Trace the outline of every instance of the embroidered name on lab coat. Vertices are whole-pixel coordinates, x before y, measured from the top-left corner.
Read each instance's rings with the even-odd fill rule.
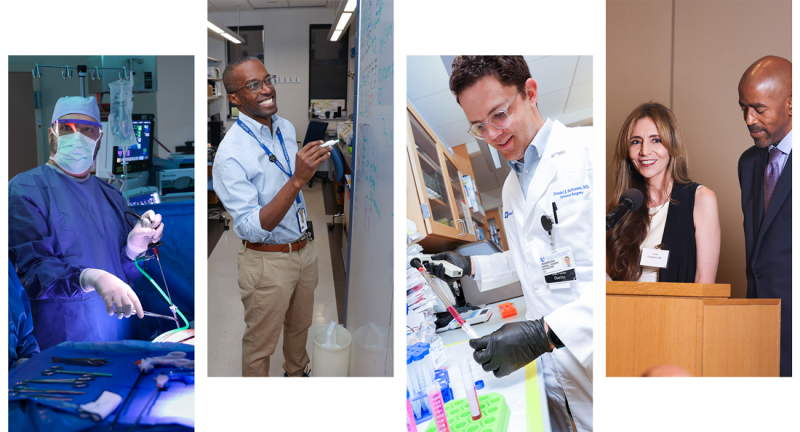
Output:
[[[584,194],[584,192],[591,188],[589,185],[584,185],[576,187],[569,188],[558,191],[553,192],[553,196],[556,197],[556,195],[559,199],[563,199],[574,196],[579,196]]]

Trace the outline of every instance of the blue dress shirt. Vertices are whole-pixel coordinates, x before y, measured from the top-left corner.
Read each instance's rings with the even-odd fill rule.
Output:
[[[290,177],[269,160],[268,156],[258,142],[238,125],[234,125],[222,140],[215,157],[213,169],[213,184],[214,190],[234,220],[234,231],[238,237],[251,243],[284,244],[296,241],[302,236],[296,215],[299,208],[305,208],[305,203],[301,192],[299,205],[294,201],[288,212],[272,231],[262,229],[259,215],[260,209],[273,200]],[[268,127],[257,122],[240,111],[239,117],[286,168],[284,153],[277,135],[277,130],[280,129],[286,148],[292,173],[295,173],[295,156],[298,150],[295,130],[290,122],[276,115],[272,115],[273,129],[272,134]]]
[[[516,174],[522,190],[524,198],[527,198],[527,190],[537,168],[545,149],[547,141],[551,132],[553,123],[549,118],[536,135],[526,150],[524,157],[524,162],[516,161],[508,161],[509,165]]]

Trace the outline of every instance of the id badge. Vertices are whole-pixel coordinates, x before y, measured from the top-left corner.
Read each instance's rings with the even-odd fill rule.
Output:
[[[303,233],[308,229],[307,225],[306,212],[305,208],[299,208],[296,214],[299,226],[300,232]]]
[[[640,265],[661,268],[667,268],[669,252],[668,250],[655,249],[643,248],[641,256]]]
[[[568,246],[554,250],[546,254],[540,256],[540,260],[542,267],[545,282],[551,289],[566,288],[570,287],[569,281],[577,281],[577,277],[575,269],[575,261],[571,250]]]

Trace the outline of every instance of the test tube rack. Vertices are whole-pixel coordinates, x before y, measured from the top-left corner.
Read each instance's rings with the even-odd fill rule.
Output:
[[[453,399],[453,392],[450,383],[449,373],[443,369],[437,369],[435,372],[435,379],[440,385],[443,401],[446,404]],[[432,419],[432,413],[423,408],[420,417],[414,419],[416,424],[420,424]],[[420,393],[411,398],[412,402],[423,398],[427,398],[426,394]]]
[[[507,432],[510,415],[510,410],[503,396],[496,392],[479,396],[478,401],[481,409],[482,417],[476,421],[472,420],[469,406],[466,398],[459,399],[451,401],[445,404],[445,411],[451,432],[465,432],[469,431],[492,432]],[[436,432],[436,425],[432,421],[428,426],[425,432]]]

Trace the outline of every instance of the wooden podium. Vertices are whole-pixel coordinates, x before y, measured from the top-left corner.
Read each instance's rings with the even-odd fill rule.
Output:
[[[631,377],[640,376],[651,367],[663,364],[679,366],[695,376],[721,376],[732,377],[779,376],[780,346],[780,299],[730,299],[730,285],[711,284],[621,282],[608,281],[606,285],[606,352],[607,360],[606,371],[608,377]]]

